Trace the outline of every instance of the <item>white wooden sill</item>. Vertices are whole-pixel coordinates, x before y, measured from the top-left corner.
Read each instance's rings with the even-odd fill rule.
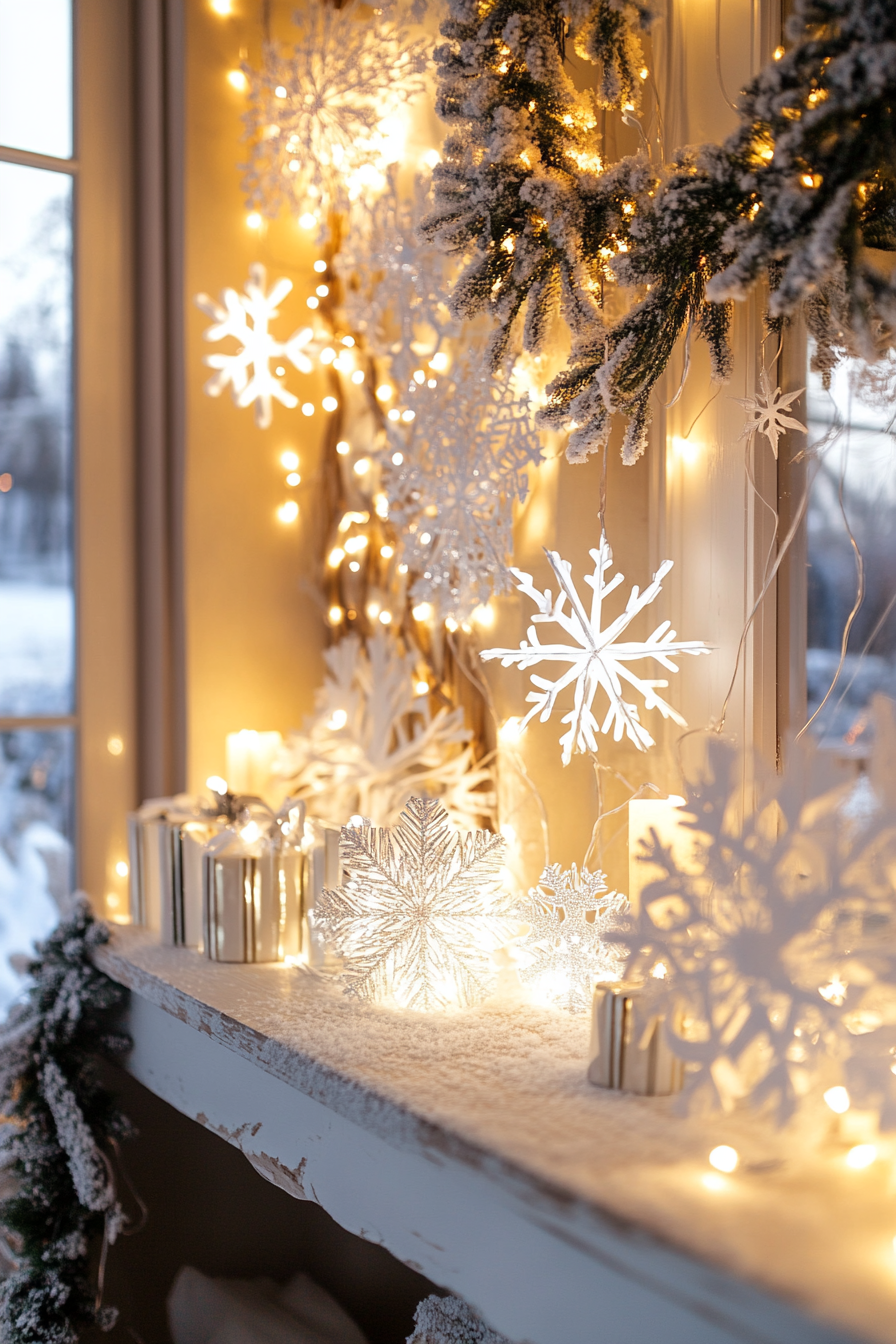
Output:
[[[602,1092],[584,1081],[588,1023],[527,1007],[500,1006],[452,1016],[422,1016],[361,1007],[312,975],[282,966],[223,966],[187,950],[162,948],[145,930],[120,928],[95,960],[107,974],[132,990],[130,1071],[155,1094],[237,1146],[260,1173],[295,1197],[317,1201],[345,1228],[376,1243],[476,1306],[492,1326],[512,1339],[539,1344],[842,1344],[848,1340],[896,1341],[896,1210],[886,1162],[852,1173],[835,1148],[825,1156],[778,1162],[774,1137],[741,1120],[699,1122],[678,1117],[671,1102]],[[722,1141],[737,1147],[743,1160],[736,1175],[706,1180],[708,1150]]]

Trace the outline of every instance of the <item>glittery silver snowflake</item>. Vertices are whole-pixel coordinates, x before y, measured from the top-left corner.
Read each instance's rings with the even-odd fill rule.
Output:
[[[665,1011],[674,1052],[689,1063],[684,1102],[704,1107],[709,1099],[726,1110],[745,1098],[783,1123],[806,1096],[819,1102],[824,1089],[845,1083],[854,1103],[879,1112],[886,1127],[896,1127],[896,1082],[891,1071],[896,1045],[896,789],[868,790],[866,785],[835,785],[834,768],[810,740],[791,745],[786,774],[768,784],[756,809],[742,821],[744,769],[734,750],[714,738],[708,744],[708,768],[688,789],[683,825],[696,835],[695,861],[683,869],[671,848],[647,844],[643,857],[663,874],[642,893],[642,913],[635,929],[617,936],[632,952],[626,975],[649,986]],[[890,710],[889,750],[896,745]]]
[[[558,863],[545,867],[537,887],[529,889],[528,898],[515,912],[530,930],[518,944],[522,957],[519,973],[522,981],[532,989],[536,997],[572,1013],[590,1011],[594,982],[619,979],[622,968],[621,950],[610,941],[611,931],[629,906],[625,896],[608,890],[603,872],[573,867],[565,872]]]
[[[508,587],[506,563],[512,551],[513,502],[524,499],[528,490],[527,466],[541,460],[541,445],[527,396],[519,396],[510,381],[499,382],[463,364],[433,390],[423,386],[409,401],[415,415],[410,425],[395,425],[390,432],[390,461],[398,449],[400,464],[386,469],[385,487],[390,499],[390,516],[403,533],[404,557],[414,577],[411,590],[414,600],[434,603],[440,615],[464,621],[475,607]]]
[[[779,440],[788,428],[805,432],[806,426],[787,412],[793,403],[806,389],[802,388],[789,394],[782,394],[780,387],[772,388],[770,376],[764,367],[760,373],[760,391],[756,396],[748,398],[731,398],[745,409],[752,418],[746,422],[740,438],[746,438],[758,432],[764,435],[769,441],[775,458],[777,459]]]
[[[571,563],[552,550],[545,553],[560,586],[556,600],[549,589],[539,593],[530,575],[517,569],[511,569],[519,591],[532,599],[539,611],[518,649],[493,648],[481,652],[483,660],[500,658],[503,666],[518,665],[522,670],[543,662],[570,663],[569,669],[553,681],[533,673],[529,679],[535,688],[526,698],[532,705],[520,727],[524,729],[537,713],[543,723],[551,716],[561,691],[574,685],[574,706],[560,721],[569,726],[560,739],[563,763],[568,765],[573,753],[597,751],[597,734],[612,731],[616,742],[625,734],[641,751],[654,746],[654,740],[640,721],[637,706],[624,698],[623,683],[627,683],[643,697],[646,710],[654,709],[684,727],[685,719],[656,693],[669,682],[637,676],[628,664],[650,658],[669,671],[678,672],[672,656],[708,654],[711,649],[699,641],[679,641],[668,620],[661,623],[645,641],[620,639],[638,613],[654,601],[673,562],[665,560],[643,594],[634,586],[623,613],[603,629],[603,601],[624,579],[620,573],[606,583],[606,573],[612,566],[612,553],[604,536],[597,549],[589,551],[595,567],[593,575],[585,578],[592,591],[590,616],[573,583]],[[541,643],[534,623],[556,623],[571,642]],[[595,717],[591,707],[600,688],[610,703],[602,725]]]
[[[404,392],[415,371],[433,379],[427,364],[445,342],[458,333],[458,323],[449,312],[446,301],[453,265],[445,253],[420,237],[419,225],[429,208],[430,175],[416,174],[410,194],[402,194],[395,168],[389,171],[387,188],[368,210],[354,212],[351,232],[333,264],[343,279],[345,310],[351,329],[362,334],[367,349],[376,359],[385,361],[394,383]]]
[[[456,833],[438,800],[411,798],[395,830],[378,829],[369,825],[343,827],[341,857],[346,879],[337,891],[325,890],[315,906],[315,923],[341,959],[346,992],[364,999],[395,1003],[406,1008],[430,1010],[472,1005],[492,992],[497,974],[493,954],[506,943],[513,929],[507,914],[508,899],[501,886],[505,841],[491,832]]]
[[[220,304],[204,293],[196,296],[197,306],[214,319],[214,324],[204,331],[204,339],[213,343],[233,337],[241,347],[235,352],[212,353],[204,357],[205,364],[216,371],[203,387],[207,395],[217,397],[229,386],[236,404],[242,409],[254,403],[256,424],[262,429],[271,426],[273,399],[290,409],[298,405],[298,398],[286,388],[281,379],[286,370],[280,365],[271,366],[272,362],[286,360],[303,373],[311,373],[313,366],[305,351],[314,343],[314,331],[309,327],[298,328],[285,342],[277,341],[269,332],[269,323],[279,315],[278,305],[292,290],[292,281],[281,277],[266,294],[266,268],[257,262],[249,267],[249,277],[242,295],[230,287],[222,291]]]
[[[385,166],[400,159],[403,149],[402,125],[407,103],[425,89],[426,42],[412,39],[403,23],[368,16],[357,3],[340,8],[330,4],[313,4],[296,15],[297,40],[289,53],[274,43],[266,45],[260,70],[243,65],[249,84],[248,135],[252,148],[243,184],[249,205],[273,217],[284,204],[300,216],[310,213],[323,225],[329,209],[344,209],[367,188],[383,189]]]
[[[476,764],[462,708],[431,710],[429,691],[418,691],[418,656],[403,648],[395,635],[381,631],[363,644],[358,635],[349,635],[325,652],[326,677],[315,698],[315,711],[302,732],[291,732],[274,768],[291,793],[304,799],[311,815],[341,825],[352,814],[368,817],[377,825],[393,825],[412,794],[437,795],[454,825],[468,828],[492,816],[495,808],[494,778],[488,769]]]

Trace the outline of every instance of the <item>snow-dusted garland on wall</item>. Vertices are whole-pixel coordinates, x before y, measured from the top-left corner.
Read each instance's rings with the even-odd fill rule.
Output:
[[[92,967],[91,950],[108,940],[108,929],[93,920],[87,901],[80,897],[71,913],[39,948],[37,959],[29,966],[33,982],[26,1000],[12,1009],[0,1037],[0,1095],[3,1117],[3,1161],[17,1180],[17,1192],[0,1205],[0,1220],[17,1267],[0,1289],[0,1333],[6,1344],[73,1344],[91,1324],[110,1330],[118,1313],[101,1304],[101,1290],[91,1280],[88,1254],[101,1236],[111,1244],[124,1225],[107,1150],[132,1129],[98,1079],[96,1055],[118,1056],[129,1047],[129,1039],[115,1029],[115,1018],[127,992]]]
[[[458,314],[489,309],[498,323],[491,354],[499,363],[511,340],[511,325],[525,305],[523,346],[536,349],[547,334],[551,309],[558,302],[574,339],[568,367],[553,381],[541,422],[571,431],[568,456],[576,461],[606,446],[614,412],[630,417],[622,457],[634,463],[646,446],[651,394],[681,333],[695,331],[709,343],[714,377],[723,382],[729,374],[731,305],[766,277],[770,286],[769,321],[774,328],[802,309],[816,344],[815,365],[825,376],[845,353],[873,361],[890,347],[896,319],[896,286],[864,249],[896,249],[896,10],[888,0],[799,0],[786,28],[791,50],[778,53],[739,98],[740,127],[723,143],[681,153],[665,170],[638,154],[605,171],[595,150],[594,121],[563,70],[562,43],[568,39],[599,68],[597,104],[631,113],[637,101],[636,33],[652,21],[648,8],[618,0],[582,6],[548,0],[504,0],[472,6],[468,0],[451,0],[444,45],[435,52],[441,75],[438,111],[455,127],[436,175],[436,206],[427,227],[444,247],[473,255],[451,297]],[[607,324],[601,302],[601,277],[609,272],[637,298],[622,320]]]

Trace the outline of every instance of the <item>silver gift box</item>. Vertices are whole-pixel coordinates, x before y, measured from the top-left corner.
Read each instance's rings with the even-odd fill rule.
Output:
[[[160,940],[163,945],[199,948],[203,942],[203,851],[208,842],[224,828],[223,820],[197,817],[170,812],[157,826],[159,850]]]
[[[647,1000],[641,987],[630,985],[599,985],[594,989],[588,1080],[597,1086],[649,1096],[669,1095],[681,1090],[685,1065],[671,1052],[665,1015]]]
[[[283,960],[281,892],[278,878],[276,842],[268,836],[247,845],[237,829],[228,827],[207,845],[203,854],[203,916],[205,953],[213,960],[238,963],[272,962]]]

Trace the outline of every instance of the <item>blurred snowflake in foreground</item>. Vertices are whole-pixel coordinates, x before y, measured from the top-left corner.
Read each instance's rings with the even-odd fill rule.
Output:
[[[329,209],[343,209],[366,188],[383,189],[385,168],[402,157],[405,105],[425,89],[427,42],[412,39],[403,23],[364,15],[356,3],[339,8],[329,4],[314,4],[295,16],[298,39],[289,54],[273,42],[265,46],[261,70],[242,66],[249,81],[249,108],[246,119],[251,155],[243,185],[249,206],[273,217],[284,203],[301,218],[309,214],[311,227],[324,224]]]
[[[278,774],[289,784],[290,791],[306,800],[310,814],[340,825],[352,814],[371,818],[378,826],[394,824],[412,793],[438,796],[454,824],[472,828],[494,813],[495,801],[491,772],[476,765],[462,708],[431,710],[429,692],[421,695],[416,689],[418,656],[402,649],[395,635],[378,632],[364,645],[357,635],[348,635],[324,654],[328,674],[316,697],[315,712],[303,731],[291,733],[277,764]]]
[[[834,768],[809,739],[790,745],[787,771],[765,789],[754,812],[738,823],[743,807],[743,764],[732,747],[710,739],[706,773],[688,785],[684,824],[697,835],[695,871],[685,872],[658,841],[643,856],[663,874],[643,892],[639,927],[617,937],[633,954],[626,974],[649,985],[669,1024],[672,1050],[689,1063],[684,1103],[730,1107],[744,1097],[784,1123],[804,1098],[843,1084],[859,1107],[877,1109],[886,1128],[896,1128],[896,1080],[892,1072],[896,1040],[896,783],[893,778],[896,740],[891,704],[879,698],[875,709],[880,739],[870,784],[834,784]]]
[[[527,466],[541,461],[541,445],[527,396],[520,396],[509,381],[495,381],[480,370],[462,363],[433,390],[425,387],[409,400],[415,415],[410,425],[390,426],[390,450],[398,450],[401,464],[386,471],[385,486],[390,498],[390,517],[403,534],[404,557],[414,577],[411,592],[415,602],[433,602],[441,616],[465,620],[476,606],[508,588],[506,562],[512,551],[513,503],[524,499],[528,491]]]
[[[780,387],[772,388],[769,373],[764,367],[760,373],[760,392],[753,398],[731,398],[746,410],[753,418],[747,421],[740,438],[746,438],[758,432],[764,435],[769,441],[777,460],[779,439],[788,428],[805,432],[806,426],[787,412],[792,404],[806,389],[802,388],[790,394],[782,394]]]
[[[364,999],[391,1002],[407,1008],[427,1010],[473,1005],[493,990],[496,974],[493,954],[508,941],[512,928],[507,913],[508,899],[502,888],[503,838],[482,830],[462,835],[455,832],[438,800],[411,798],[394,831],[367,826],[343,827],[341,853],[345,881],[336,891],[324,890],[315,907],[315,923],[342,959],[346,992]]]
[[[528,900],[514,911],[529,927],[529,933],[517,944],[524,957],[519,972],[522,982],[533,990],[536,997],[572,1013],[590,1012],[594,982],[619,979],[622,968],[621,950],[604,940],[628,908],[628,901],[623,895],[608,891],[603,872],[573,867],[565,871],[557,864],[546,866],[537,887],[529,889]]]
[[[553,682],[533,673],[529,679],[535,688],[526,698],[533,704],[520,726],[523,730],[537,713],[543,723],[552,715],[559,694],[568,685],[575,685],[574,707],[560,721],[570,726],[560,739],[563,764],[568,764],[574,752],[597,751],[597,733],[606,733],[612,728],[616,742],[625,734],[642,751],[654,745],[654,740],[640,722],[637,707],[623,697],[623,682],[627,683],[643,697],[646,709],[659,709],[662,715],[685,727],[685,720],[655,692],[668,685],[667,680],[649,680],[638,676],[626,665],[650,657],[672,673],[678,670],[671,656],[709,654],[709,647],[697,641],[678,641],[669,621],[662,622],[645,641],[623,641],[619,639],[636,615],[658,597],[663,579],[674,563],[665,560],[643,594],[634,586],[622,615],[602,629],[602,599],[624,581],[619,573],[607,584],[604,577],[612,565],[612,552],[603,536],[598,549],[589,551],[595,566],[593,575],[584,579],[593,591],[589,616],[572,580],[571,564],[554,551],[545,552],[559,585],[558,597],[535,589],[531,575],[511,568],[519,590],[532,599],[539,611],[518,649],[487,649],[480,654],[484,660],[500,658],[504,667],[516,664],[523,670],[542,662],[567,662],[571,667]],[[555,623],[573,642],[541,643],[534,623]],[[605,692],[610,704],[601,726],[591,710],[598,687]]]
[[[205,341],[216,342],[232,337],[240,343],[240,349],[233,353],[213,353],[203,357],[206,365],[218,371],[203,386],[207,395],[217,397],[230,385],[235,403],[242,408],[255,404],[255,420],[260,429],[269,427],[272,420],[272,403],[274,399],[290,409],[298,405],[298,398],[287,389],[281,380],[284,368],[271,369],[272,360],[286,359],[303,373],[311,373],[313,365],[305,352],[315,335],[310,327],[299,328],[284,342],[277,341],[268,330],[269,322],[279,316],[278,305],[292,290],[292,281],[281,277],[266,295],[266,268],[258,263],[251,265],[243,296],[230,287],[222,291],[220,304],[204,293],[196,296],[196,305],[216,321],[203,332]]]

